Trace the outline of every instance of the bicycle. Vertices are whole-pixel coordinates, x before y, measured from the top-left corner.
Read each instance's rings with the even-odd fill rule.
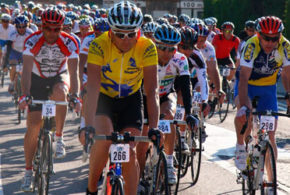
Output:
[[[191,171],[192,183],[194,186],[197,182],[199,177],[201,165],[201,159],[202,151],[204,151],[204,149],[202,145],[202,132],[205,128],[204,123],[204,119],[203,114],[200,110],[201,96],[200,92],[195,92],[194,90],[193,99],[193,113],[198,119],[199,112],[201,117],[197,126],[197,128],[193,128],[186,130],[185,142],[188,144],[190,152],[189,154],[182,154],[181,171],[181,177],[185,176],[189,167],[191,167]]]
[[[64,101],[42,100],[31,100],[32,104],[42,104],[42,108],[43,126],[40,130],[38,138],[37,150],[34,156],[33,164],[34,176],[34,183],[33,192],[35,192],[35,188],[37,185],[38,193],[39,195],[48,194],[50,175],[54,174],[53,167],[53,154],[52,147],[53,137],[52,132],[54,121],[55,114],[56,110],[56,105],[62,105],[67,107],[68,103]]]
[[[261,194],[265,194],[265,188],[270,186],[273,190],[274,195],[278,194],[277,193],[277,180],[276,163],[274,151],[272,146],[269,140],[268,132],[274,130],[275,126],[275,120],[274,116],[283,116],[290,117],[290,115],[276,112],[268,111],[264,111],[258,112],[256,111],[258,99],[258,97],[255,97],[252,102],[253,108],[252,116],[253,114],[252,124],[253,128],[252,135],[247,136],[245,140],[246,144],[246,150],[248,154],[247,161],[247,165],[246,170],[239,172],[237,178],[237,183],[242,185],[243,194],[246,195],[247,194],[254,195],[256,190],[260,190]],[[244,134],[247,127],[248,122],[246,122],[241,131],[241,134]],[[270,161],[268,169],[265,168],[267,156]],[[267,177],[271,177],[271,181],[267,181]],[[247,113],[248,116],[247,119],[249,118],[249,110]],[[259,120],[259,115],[261,117]],[[270,172],[267,171],[270,170]]]
[[[21,80],[22,64],[20,63],[16,65],[16,73],[14,81],[14,92],[13,97],[15,105],[17,112],[17,116],[18,124],[22,123],[21,122],[21,114],[24,113],[22,110],[20,110],[18,106],[19,102],[18,101],[20,96],[21,98]]]

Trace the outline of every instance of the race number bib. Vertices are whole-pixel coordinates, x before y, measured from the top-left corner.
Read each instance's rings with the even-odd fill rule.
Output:
[[[118,163],[129,162],[130,153],[129,148],[130,148],[129,144],[112,144],[110,148],[110,152],[111,162],[114,163]]]
[[[53,117],[55,116],[55,112],[56,108],[55,104],[43,104],[42,107],[42,116],[49,117]]]
[[[170,134],[171,133],[170,122],[169,120],[159,120],[159,122],[158,126],[159,130],[163,132],[165,134]]]
[[[223,68],[222,75],[223,76],[229,76],[230,74],[230,69],[228,68]]]
[[[265,130],[268,131],[274,131],[275,119],[275,117],[271,116],[261,116],[260,123],[260,128]]]
[[[175,117],[174,115],[174,120],[183,120],[185,115],[185,109],[182,107],[178,106],[176,110]]]
[[[202,102],[201,93],[200,92],[196,92],[196,90],[193,94],[192,104],[193,103],[201,103]]]

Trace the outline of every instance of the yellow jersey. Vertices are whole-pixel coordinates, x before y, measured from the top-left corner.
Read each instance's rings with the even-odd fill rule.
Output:
[[[275,85],[277,81],[277,77],[282,67],[290,65],[290,45],[288,40],[283,36],[281,38],[276,49],[273,50],[270,54],[266,54],[261,47],[257,36],[254,36],[247,41],[243,50],[241,58],[241,63],[240,61],[241,66],[244,66],[252,68],[252,72],[250,77],[248,83],[249,84],[257,86],[264,86]]]
[[[134,47],[125,53],[121,53],[119,49],[112,43],[111,38],[107,31],[97,38],[93,40],[89,47],[88,58],[88,63],[97,65],[102,66],[101,79],[101,83],[100,92],[108,96],[115,98],[119,98],[126,97],[134,93],[140,89],[142,83],[143,75],[143,67],[153,66],[157,66],[158,62],[158,57],[156,47],[154,43],[149,39],[144,37],[140,37]]]

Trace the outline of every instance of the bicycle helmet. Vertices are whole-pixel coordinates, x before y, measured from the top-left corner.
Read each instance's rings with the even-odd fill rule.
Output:
[[[170,20],[173,22],[171,23],[176,23],[178,19],[176,15],[171,15]]]
[[[98,6],[94,4],[94,5],[91,6],[91,10],[94,11],[96,11],[98,8]]]
[[[179,44],[181,40],[181,36],[177,29],[170,25],[166,24],[161,24],[163,25],[158,26],[155,31],[153,35],[156,42],[172,45],[175,45]]]
[[[108,23],[107,19],[103,18],[97,18],[94,22],[94,27],[93,25],[94,31],[96,31],[105,32],[109,30],[110,28],[109,24]]]
[[[60,10],[55,7],[51,7],[49,8],[48,8],[43,12],[41,16],[42,20],[43,25],[44,24],[48,24],[60,26],[63,25],[65,17],[65,16],[64,12]]]
[[[90,26],[91,24],[91,22],[89,18],[82,18],[79,22],[79,26]]]
[[[61,10],[64,10],[65,6],[63,3],[58,3],[56,7]]]
[[[223,23],[221,27],[222,31],[224,29],[235,29],[235,27],[233,23],[228,21],[227,21]]]
[[[9,14],[3,13],[1,16],[1,20],[10,21],[11,20],[11,16]]]
[[[180,30],[181,37],[181,41],[180,44],[183,45],[188,45],[192,46],[196,44],[197,42],[198,36],[197,32],[195,32],[193,28],[189,27],[182,27]]]
[[[160,25],[165,24],[169,24],[168,20],[165,18],[159,17],[161,18],[159,18],[155,21]]]
[[[197,32],[198,36],[208,36],[209,32],[209,31],[208,27],[204,24],[199,24],[197,23],[191,26],[196,32]]]
[[[108,19],[109,24],[113,29],[128,30],[134,30],[138,28],[142,25],[143,16],[141,10],[134,4],[128,1],[123,1],[121,2],[116,4],[109,10]]]
[[[142,28],[142,31],[145,33],[151,33],[152,32],[153,34],[158,26],[159,25],[155,22],[149,22],[145,24],[144,24]]]
[[[206,18],[205,17],[204,22],[207,26],[211,26],[214,25],[215,22],[210,18]]]
[[[284,26],[280,18],[279,18],[275,16],[265,16],[267,17],[262,17],[257,19],[256,24],[256,30],[261,33],[268,34],[273,34],[280,33],[284,30]]]
[[[17,16],[14,21],[14,22],[16,25],[20,25],[24,24],[27,25],[29,21],[27,17],[24,15],[19,15],[21,16]]]
[[[70,11],[66,13],[66,17],[68,17],[73,21],[78,19],[79,17],[79,15],[72,11]]]
[[[153,20],[152,16],[148,14],[145,14],[143,18],[143,22],[146,23],[154,21]]]
[[[248,28],[255,28],[255,21],[249,20],[245,22],[245,27]]]
[[[64,21],[64,24],[62,25],[69,26],[67,25],[72,25],[72,20],[68,17],[66,17]]]
[[[213,17],[209,17],[214,23],[214,25],[216,25],[218,21],[217,18]]]
[[[27,5],[29,9],[33,9],[35,6],[34,2],[30,1],[29,1]]]
[[[190,22],[190,17],[189,16],[185,14],[181,14],[178,19],[178,22],[182,22],[188,24],[186,23]]]
[[[90,10],[90,5],[89,4],[85,4],[83,7],[83,9]]]

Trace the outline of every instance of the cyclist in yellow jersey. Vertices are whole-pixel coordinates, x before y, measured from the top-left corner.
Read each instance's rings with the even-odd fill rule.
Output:
[[[276,87],[277,79],[280,69],[283,68],[283,72],[287,77],[288,84],[285,89],[289,94],[290,90],[290,46],[289,42],[282,34],[284,27],[282,22],[279,18],[272,16],[258,18],[256,22],[257,35],[251,38],[246,42],[245,47],[242,53],[240,64],[241,68],[236,89],[237,98],[236,98],[238,110],[235,120],[235,124],[237,136],[236,155],[235,163],[238,169],[243,170],[246,168],[246,159],[247,155],[245,149],[244,140],[244,136],[239,134],[246,121],[246,110],[252,108],[251,101],[255,96],[259,96],[259,101],[257,107],[257,111],[263,111],[268,110],[277,111],[277,106]],[[269,131],[269,138],[274,149],[277,158],[277,148],[275,140],[275,133],[277,125],[277,118],[276,118],[274,131]],[[248,135],[250,131],[249,128],[245,134]],[[287,101],[288,105],[290,105],[288,99]]]
[[[143,111],[141,89],[142,80],[144,77],[144,88],[147,96],[149,119],[150,122],[149,127],[155,131],[157,127],[159,114],[158,97],[157,65],[158,61],[156,48],[154,44],[151,40],[144,37],[140,37],[140,28],[143,16],[141,10],[134,4],[126,1],[115,4],[110,10],[108,16],[108,20],[111,30],[92,41],[90,45],[88,56],[88,66],[87,101],[85,117],[86,125],[86,129],[95,129],[96,134],[104,134],[109,135],[113,130],[117,130],[123,133],[128,130],[133,135],[140,135],[143,123]],[[98,180],[107,161],[110,147],[110,142],[104,141],[97,141],[92,147],[90,156],[89,177],[87,194],[97,194],[97,186]],[[136,195],[139,178],[139,167],[135,153],[136,143],[130,143],[130,161],[127,163],[123,163],[123,175],[125,182],[124,187],[126,195]]]

